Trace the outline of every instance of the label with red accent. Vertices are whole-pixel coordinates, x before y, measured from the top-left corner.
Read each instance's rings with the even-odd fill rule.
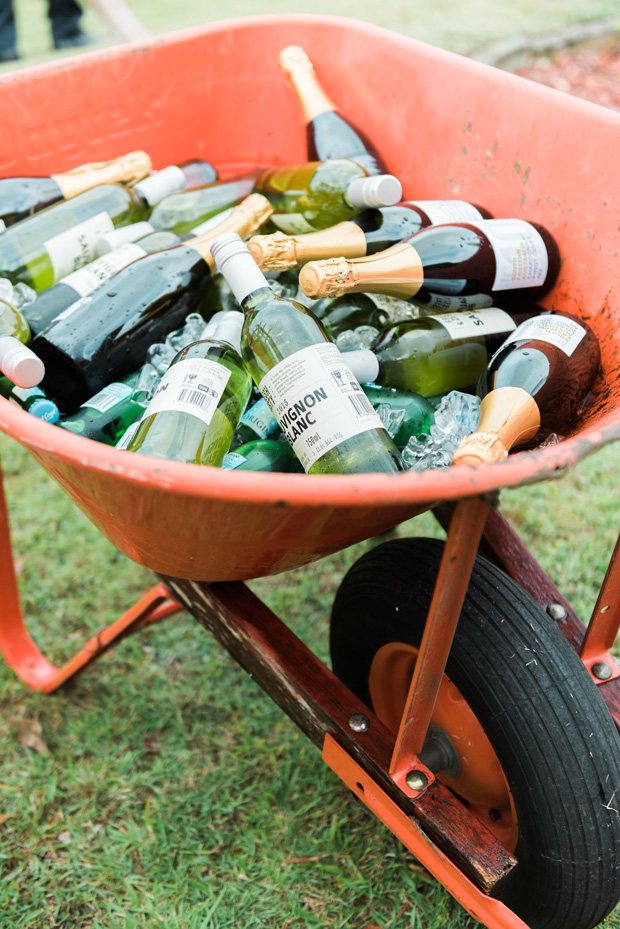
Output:
[[[417,200],[408,202],[421,209],[428,217],[432,225],[461,222],[468,222],[482,220],[483,216],[476,207],[466,201],[456,200],[439,200],[435,201]]]
[[[112,231],[114,227],[111,219],[107,212],[102,212],[47,240],[44,245],[53,268],[55,282],[80,268],[97,258],[96,244],[99,237]]]
[[[333,343],[322,343],[299,350],[279,363],[264,376],[260,384],[260,389],[297,457],[306,471],[326,453],[348,439],[371,429],[383,428],[382,423],[347,364],[346,359]]]
[[[504,311],[497,308],[488,308],[480,310],[466,311],[428,316],[445,327],[452,339],[464,339],[511,332],[516,329],[516,322]]]
[[[492,290],[506,290],[524,287],[535,287],[544,284],[548,271],[548,253],[541,235],[529,222],[518,219],[493,219],[472,223],[486,235],[494,251],[496,263],[496,273]]]
[[[156,413],[167,411],[188,413],[202,420],[205,424],[209,425],[232,372],[223,365],[208,359],[197,358],[180,361],[170,366],[164,375],[142,418],[145,419]]]
[[[587,330],[574,320],[562,316],[550,315],[535,317],[525,321],[511,334],[504,344],[525,339],[543,341],[553,345],[562,350],[569,358],[586,335]]]

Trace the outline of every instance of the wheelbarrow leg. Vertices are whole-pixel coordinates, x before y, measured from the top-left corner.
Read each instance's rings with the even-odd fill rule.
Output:
[[[0,653],[19,678],[33,689],[50,693],[81,671],[112,646],[116,641],[146,625],[160,620],[182,609],[181,605],[172,599],[166,587],[162,583],[157,584],[116,621],[100,630],[84,645],[81,651],[60,668],[50,663],[38,648],[27,631],[20,605],[19,591],[10,537],[9,519],[0,466],[0,589],[2,597],[0,607]]]

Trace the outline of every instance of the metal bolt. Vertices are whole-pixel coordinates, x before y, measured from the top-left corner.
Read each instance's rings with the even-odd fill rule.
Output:
[[[351,716],[348,721],[348,724],[351,729],[356,732],[366,732],[369,728],[369,719],[365,715],[358,713]]]
[[[557,623],[561,623],[565,621],[567,617],[567,612],[565,608],[561,604],[557,603],[553,603],[547,606],[547,611],[548,615]]]
[[[603,662],[597,662],[593,664],[591,669],[593,676],[602,681],[608,680],[612,674],[612,670],[609,665]]]
[[[422,771],[412,770],[406,776],[406,784],[411,790],[420,791],[424,790],[428,784],[428,780],[426,776]]]

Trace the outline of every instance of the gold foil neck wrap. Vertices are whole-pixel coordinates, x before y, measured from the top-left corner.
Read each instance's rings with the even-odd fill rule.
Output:
[[[364,256],[367,248],[365,236],[360,227],[352,222],[343,222],[326,229],[310,233],[290,236],[280,232],[267,236],[255,237],[248,245],[260,267],[267,271],[282,271],[301,266],[312,260],[336,257],[352,258]]]
[[[405,299],[412,297],[417,293],[423,282],[423,271],[421,261],[415,249],[406,243],[399,243],[383,251],[367,256],[345,261],[340,258],[311,262],[305,265],[300,274],[300,285],[306,296],[313,297],[339,296],[351,292],[380,293]]]
[[[522,444],[535,436],[540,427],[540,411],[536,402],[528,392],[518,387],[501,387],[492,391],[484,397],[480,406],[480,418],[477,430],[465,438],[460,444],[453,457],[453,464],[476,464],[493,462],[505,459],[513,446]]]
[[[108,161],[84,164],[66,172],[52,175],[52,179],[58,184],[65,199],[69,199],[86,190],[100,184],[113,183],[135,184],[150,174],[152,170],[152,161],[146,152],[138,150]]]
[[[260,227],[272,214],[273,208],[269,201],[262,194],[251,194],[235,207],[221,223],[211,229],[203,235],[186,241],[186,245],[196,250],[204,259],[213,271],[217,269],[211,253],[211,245],[218,237],[226,233],[237,232],[243,239],[256,232]]]
[[[312,62],[303,48],[299,46],[288,46],[281,51],[279,57],[279,63],[298,99],[304,115],[305,122],[308,123],[322,113],[335,110],[336,106],[323,89],[316,76]]]

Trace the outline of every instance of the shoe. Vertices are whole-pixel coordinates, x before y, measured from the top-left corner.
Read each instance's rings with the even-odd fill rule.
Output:
[[[18,60],[19,56],[17,53],[15,48],[11,47],[11,48],[0,49],[0,62],[7,62],[14,61]]]
[[[54,45],[55,49],[61,49],[88,45],[96,42],[97,40],[92,36],[80,30],[74,32],[62,37],[54,38]]]

